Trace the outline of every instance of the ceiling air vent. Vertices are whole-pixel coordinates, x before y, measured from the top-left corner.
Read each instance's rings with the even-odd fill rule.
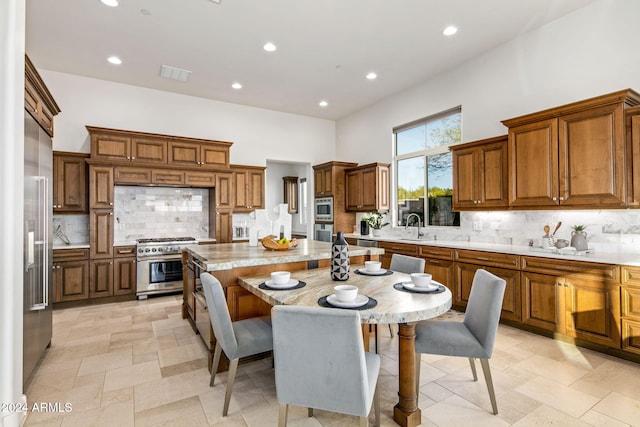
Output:
[[[161,69],[160,76],[166,78],[186,82],[191,73],[191,71],[181,69],[164,65],[163,65]]]

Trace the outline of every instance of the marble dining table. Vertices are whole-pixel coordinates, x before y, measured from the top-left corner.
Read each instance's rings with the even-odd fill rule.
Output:
[[[304,287],[285,290],[267,289],[264,284],[271,276],[238,277],[238,284],[253,294],[272,305],[318,306],[321,302],[326,305],[322,298],[333,294],[334,285],[347,284],[357,286],[360,294],[375,299],[376,303],[374,307],[359,310],[362,324],[398,324],[398,343],[399,349],[398,372],[399,381],[398,390],[399,399],[393,410],[393,418],[399,425],[412,427],[421,424],[421,411],[417,405],[416,384],[415,322],[436,317],[448,311],[452,303],[452,294],[446,287],[442,293],[419,293],[396,289],[394,285],[405,282],[410,282],[410,275],[398,272],[375,276],[360,274],[355,272],[365,267],[360,265],[351,266],[350,278],[346,281],[332,281],[329,268],[312,269],[292,272],[291,278],[305,283]]]

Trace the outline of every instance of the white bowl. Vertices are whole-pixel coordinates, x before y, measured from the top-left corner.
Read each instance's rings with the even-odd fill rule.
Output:
[[[380,271],[381,267],[381,262],[377,261],[365,261],[365,270],[369,272],[375,272]]]
[[[413,284],[417,287],[425,287],[430,285],[432,280],[432,275],[427,273],[413,273],[409,276],[411,276],[411,280]]]
[[[358,289],[356,286],[348,285],[339,285],[334,287],[334,292],[337,299],[342,302],[350,302],[355,300],[358,294]]]
[[[291,273],[286,271],[277,271],[271,273],[271,279],[274,284],[278,285],[282,285],[286,284],[290,281],[290,277]]]

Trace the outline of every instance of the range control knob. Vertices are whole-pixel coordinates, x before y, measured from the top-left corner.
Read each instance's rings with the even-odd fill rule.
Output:
[[[142,248],[139,248],[138,251],[138,253],[143,253],[144,252]]]
[[[154,247],[153,249],[152,247],[152,252],[156,252],[157,249]]]
[[[158,252],[163,252],[163,248],[158,248]]]
[[[150,252],[150,250],[151,249],[147,248],[145,250],[146,253]]]

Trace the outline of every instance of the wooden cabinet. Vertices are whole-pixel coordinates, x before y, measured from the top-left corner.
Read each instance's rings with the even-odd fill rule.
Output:
[[[299,200],[298,193],[298,177],[290,176],[284,176],[283,179],[283,203],[288,204],[288,213],[293,214],[298,213]]]
[[[234,174],[235,191],[234,204],[234,211],[239,212],[246,212],[258,209],[264,209],[265,205],[264,197],[265,193],[264,174],[264,168],[260,167],[243,167],[233,166]]]
[[[234,188],[233,173],[216,173],[215,180],[215,200],[217,209],[233,209],[235,203],[234,200]]]
[[[49,136],[53,137],[54,133],[53,118],[60,112],[59,108],[30,59],[25,54],[25,65],[24,96],[25,110],[33,117]]]
[[[237,321],[260,316],[269,316],[271,311],[271,306],[261,299],[256,297],[248,291],[240,286],[236,285],[225,287],[227,302],[230,312],[232,315],[231,321]]]
[[[91,130],[96,128],[88,128],[91,133],[91,158],[98,160],[121,161],[134,162],[138,164],[167,164],[167,144],[166,140],[149,137],[141,137],[121,132],[111,132],[108,130]]]
[[[454,305],[459,308],[466,308],[476,270],[483,269],[505,280],[506,284],[501,313],[501,318],[517,321],[521,321],[520,292],[520,257],[516,255],[457,249],[455,253],[456,262],[455,266],[456,286]]]
[[[160,185],[184,185],[185,175],[183,171],[172,170],[152,169],[152,183]]]
[[[620,348],[620,267],[613,265],[543,258],[522,257],[522,323],[613,348]]]
[[[216,173],[215,202],[215,210],[211,211],[215,213],[215,237],[217,243],[228,243],[232,242],[233,234],[232,223],[233,223],[234,191],[234,173]]]
[[[640,355],[640,267],[622,267],[621,310],[621,342],[622,350]]]
[[[314,191],[315,197],[325,197],[333,195],[333,171],[332,166],[323,165],[319,166],[314,166]]]
[[[358,212],[366,212],[375,210],[384,211],[388,211],[390,206],[389,187],[389,164],[373,163],[345,170],[345,194],[346,200],[345,205],[347,211]]]
[[[168,145],[168,163],[171,165],[176,165],[192,167],[202,167],[206,168],[225,167],[229,167],[229,146],[224,143],[220,145],[205,143],[178,141],[169,140]]]
[[[446,248],[420,245],[418,248],[418,255],[425,260],[425,272],[432,274],[432,279],[447,287],[452,293],[452,298],[455,302],[455,286],[454,253],[454,249],[450,248]]]
[[[53,152],[53,210],[54,214],[80,214],[88,212],[88,190],[87,165],[85,161],[88,155],[79,153],[57,152]]]
[[[215,172],[208,172],[188,171],[188,170],[184,172],[184,184],[190,187],[215,187]]]
[[[640,207],[640,106],[630,108],[626,110],[626,149],[627,161],[626,166],[627,174],[626,178],[627,186],[627,204],[629,207],[636,208]]]
[[[508,206],[507,190],[508,186],[508,172],[507,135],[460,145],[452,147],[453,177],[453,210],[464,210],[504,208]]]
[[[215,237],[217,243],[231,243],[233,234],[232,226],[233,222],[233,212],[229,210],[217,210],[215,217]]]
[[[113,214],[113,210],[91,210],[89,217],[90,251],[90,255],[91,259],[104,258],[113,258],[113,229],[114,223]]]
[[[90,267],[91,271],[89,295],[90,298],[99,298],[113,296],[113,282],[114,264],[113,259],[92,259],[90,262]]]
[[[113,209],[114,195],[114,182],[113,167],[101,166],[95,166],[91,165],[89,169],[89,205],[90,209]]]
[[[392,242],[387,242],[381,241],[380,241],[377,246],[384,249],[384,254],[380,256],[380,260],[382,263],[382,268],[388,269],[390,266],[391,258],[394,253],[411,256],[418,256],[418,245]]]
[[[139,167],[118,166],[114,168],[114,184],[121,184],[148,185],[152,183],[152,169]]]
[[[114,270],[113,295],[126,295],[135,294],[137,277],[137,266],[135,257],[114,257],[114,262],[113,266]]]
[[[345,169],[357,167],[356,163],[333,161],[313,166],[314,172],[314,189],[315,197],[333,197],[333,227],[334,233],[338,231],[344,231],[351,232],[355,223],[355,213],[347,211],[345,204],[346,200],[345,189]]]
[[[640,95],[629,89],[529,115],[503,121],[509,129],[508,143],[509,161],[509,206],[520,208],[554,208],[559,206],[570,208],[620,208],[626,206],[627,196],[625,190],[627,175],[625,159],[625,108],[640,104]]]
[[[53,251],[53,277],[54,303],[82,300],[89,298],[89,249],[60,249]]]

